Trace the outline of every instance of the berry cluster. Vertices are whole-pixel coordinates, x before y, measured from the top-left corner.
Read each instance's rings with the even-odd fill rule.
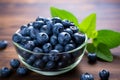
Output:
[[[76,57],[79,57],[81,53],[78,51],[74,52],[70,54],[66,53],[78,47],[82,44],[84,43],[85,39],[85,35],[79,32],[77,27],[71,22],[67,20],[61,20],[60,18],[56,17],[48,19],[49,18],[44,18],[38,17],[36,20],[36,21],[29,23],[26,25],[21,26],[20,30],[16,33],[13,35],[12,40],[18,44],[22,47],[35,53],[39,53],[37,54],[31,54],[26,51],[22,51],[22,50],[18,48],[17,50],[20,55],[25,59],[24,61],[33,67],[39,68],[43,70],[51,70],[56,69],[54,70],[65,67],[75,62]],[[64,51],[64,54],[60,54],[58,53],[63,53]],[[40,53],[44,53],[45,54],[40,54]]]
[[[25,76],[27,74],[28,70],[28,69],[24,67],[20,67],[20,61],[17,59],[13,59],[10,61],[10,65],[12,69],[10,69],[7,67],[2,67],[0,70],[0,77],[4,77],[2,78],[9,77],[11,75],[14,70],[16,70],[16,73],[20,76]]]
[[[99,74],[100,80],[109,80],[109,76],[110,74],[108,70],[103,70],[99,72]],[[85,73],[80,76],[80,80],[94,80],[94,76],[92,74],[88,73]]]

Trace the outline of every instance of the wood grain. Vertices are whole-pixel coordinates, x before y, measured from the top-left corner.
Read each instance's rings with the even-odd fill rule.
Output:
[[[120,0],[91,0],[81,0],[83,1],[77,0],[34,0],[0,0],[0,40],[7,40],[9,43],[6,49],[0,51],[0,68],[2,68],[4,66],[10,67],[9,64],[9,60],[11,60],[13,58],[18,58],[18,57],[12,43],[11,38],[13,34],[22,24],[26,24],[29,22],[30,22],[34,21],[37,16],[50,17],[50,12],[49,10],[50,6],[56,6],[56,7],[68,10],[76,15],[80,22],[85,16],[86,16],[93,12],[97,13],[97,29],[109,29],[113,30],[118,31],[120,32]],[[105,69],[109,70],[111,75],[109,80],[120,80],[120,61],[120,47],[118,47],[116,48],[111,50],[113,55],[114,55],[114,59],[113,62],[110,63],[101,61],[102,60],[98,60],[96,64],[92,65],[88,64],[86,54],[83,59],[77,67],[69,72],[58,76],[50,77],[41,75],[30,71],[30,72],[27,76],[23,77],[19,77],[14,71],[13,74],[8,78],[0,78],[0,80],[79,80],[80,74],[87,72],[93,74],[95,78],[95,80],[100,80],[98,73],[100,70]]]

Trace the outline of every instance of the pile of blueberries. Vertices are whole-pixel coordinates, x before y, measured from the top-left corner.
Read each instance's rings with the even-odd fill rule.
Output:
[[[18,44],[22,47],[26,49],[34,52],[39,54],[32,54],[28,52],[21,49],[17,48],[18,53],[24,58],[26,63],[34,67],[44,70],[55,70],[66,67],[67,66],[75,62],[76,60],[81,54],[83,50],[81,48],[81,52],[80,50],[78,50],[70,54],[66,53],[78,47],[85,42],[85,35],[79,32],[78,28],[71,22],[67,20],[61,20],[61,19],[57,17],[51,18],[45,18],[39,17],[35,19],[37,20],[33,22],[31,22],[26,25],[21,26],[21,27],[19,31],[13,35],[12,40]],[[60,53],[65,53],[63,54],[58,54]],[[43,54],[40,54],[41,53]]]

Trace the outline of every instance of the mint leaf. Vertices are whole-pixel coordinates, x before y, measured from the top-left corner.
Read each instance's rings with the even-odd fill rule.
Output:
[[[96,25],[96,15],[97,14],[93,13],[91,14],[84,19],[79,25],[80,30],[84,33],[86,33],[89,38],[95,38],[97,36]]]
[[[108,48],[112,48],[116,47],[120,45],[120,33],[118,32],[117,32],[110,30],[99,30],[98,33],[97,37],[93,40],[94,44],[97,45],[100,43],[102,43],[108,46]],[[103,49],[104,49],[104,48],[103,47]]]
[[[97,57],[98,57],[106,61],[111,62],[113,59],[113,57],[108,47],[104,44],[100,43],[97,47],[97,52],[96,50]]]
[[[87,51],[91,53],[97,52],[96,51],[96,47],[92,44],[94,43],[88,43],[87,46]]]
[[[51,7],[50,9],[52,17],[60,17],[62,19],[66,19],[72,22],[77,26],[78,26],[78,21],[76,17],[71,13],[65,10],[56,8],[55,7]]]

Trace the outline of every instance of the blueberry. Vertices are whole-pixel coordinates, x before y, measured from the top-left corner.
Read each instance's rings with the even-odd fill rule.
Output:
[[[17,59],[12,59],[10,62],[10,66],[14,69],[18,68],[20,65],[20,61]]]
[[[109,71],[107,70],[103,70],[99,72],[99,77],[100,75],[101,80],[108,80],[110,75]]]
[[[21,30],[20,33],[22,36],[29,36],[30,34],[30,30],[33,29],[33,26],[28,26],[30,27],[27,27]]]
[[[36,56],[35,55],[31,55],[26,61],[26,63],[30,64],[31,66],[33,64],[36,59]]]
[[[70,34],[66,32],[61,32],[58,36],[58,41],[60,44],[65,45],[70,42],[71,38]]]
[[[37,47],[36,47],[32,50],[36,53],[43,53],[43,50],[41,48]]]
[[[20,28],[20,30],[24,30],[22,29],[29,27],[26,25],[22,25]]]
[[[46,33],[42,32],[38,34],[37,37],[37,42],[40,44],[45,44],[47,41],[48,43],[49,37]]]
[[[64,30],[64,26],[60,23],[57,23],[53,25],[53,34],[57,35],[58,34]]]
[[[65,52],[68,51],[75,49],[75,45],[73,44],[66,44],[65,47],[65,51],[64,49]]]
[[[58,64],[58,68],[62,68],[66,66],[66,65],[65,61],[59,61]]]
[[[58,45],[55,45],[55,50],[59,50],[57,51],[62,52],[64,51],[64,47],[60,44],[56,44]]]
[[[37,31],[35,29],[31,29],[29,35],[30,33],[30,36],[32,39],[36,39]]]
[[[63,20],[62,23],[65,28],[67,28],[71,26],[73,26],[75,25],[67,20]]]
[[[52,19],[52,20],[54,24],[57,23],[61,23],[62,22],[60,18],[59,17],[55,17],[53,18]]]
[[[45,65],[43,61],[39,59],[40,60],[36,60],[33,65],[34,67],[42,69],[40,68],[44,68],[44,64]]]
[[[34,49],[35,45],[36,44],[32,41],[28,41],[27,44],[26,43],[24,47],[27,49],[32,51]]]
[[[81,45],[85,40],[85,35],[83,34],[78,33],[74,33],[73,36],[74,40],[76,43],[77,44]]]
[[[0,40],[0,49],[5,49],[7,47],[8,43],[6,40]]]
[[[71,60],[71,55],[69,53],[65,53],[63,54],[62,55],[62,61],[66,61]]]
[[[52,50],[52,45],[49,43],[45,43],[43,46],[43,51],[46,53],[50,53],[48,52]]]
[[[44,24],[44,22],[42,21],[37,21],[33,22],[33,27],[36,29],[40,29]]]
[[[24,76],[27,75],[28,71],[28,69],[24,67],[19,67],[16,72],[18,72],[16,73],[20,76]]]
[[[73,31],[69,28],[66,28],[64,31],[64,32],[68,32],[71,36],[73,35]]]
[[[72,33],[76,33],[80,30],[75,26],[70,26],[70,29],[74,32]]]
[[[94,79],[93,75],[88,73],[85,73],[80,76],[80,80],[94,80]]]
[[[23,45],[27,43],[27,42],[31,40],[31,37],[27,36],[26,37],[22,37],[21,44],[23,44]]]
[[[88,61],[91,63],[95,63],[97,59],[97,57],[95,53],[88,53]]]
[[[39,16],[36,18],[36,21],[44,21],[44,18]]]
[[[33,26],[33,22],[31,22],[27,24],[28,28],[30,26]]]
[[[45,68],[49,70],[55,68],[55,62],[51,61],[48,61],[46,64]]]
[[[20,33],[16,33],[12,36],[12,40],[17,43],[20,43],[22,39],[22,35]]]
[[[51,33],[51,27],[47,26],[48,25],[44,25],[40,28],[40,32],[44,32],[48,34],[49,36]]]
[[[57,50],[51,50],[50,52],[51,54],[49,56],[49,60],[54,61],[58,61],[60,58],[59,54],[58,56],[59,51]]]
[[[42,58],[42,59],[45,63],[49,61],[49,57],[46,55],[45,54]]]
[[[50,37],[50,42],[52,45],[56,45],[58,43],[58,39],[57,36],[53,35]]]
[[[11,74],[11,69],[10,69],[6,67],[2,67],[4,68],[0,69],[0,77],[9,77]]]

